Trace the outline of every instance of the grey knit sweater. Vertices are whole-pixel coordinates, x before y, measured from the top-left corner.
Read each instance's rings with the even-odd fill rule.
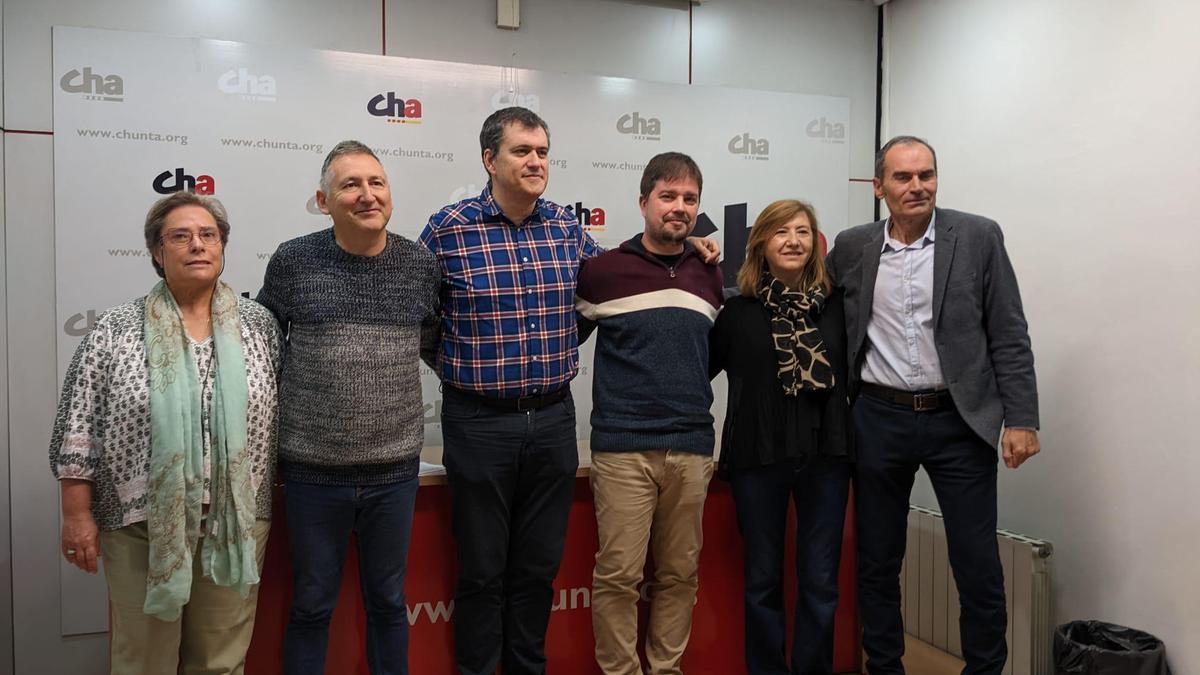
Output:
[[[440,274],[433,254],[416,243],[390,232],[384,250],[374,257],[348,254],[335,243],[332,227],[283,243],[270,260],[258,301],[272,311],[280,322],[286,338],[283,370],[280,380],[280,470],[286,480],[327,485],[379,485],[409,479],[417,473],[423,438],[423,413],[419,361],[423,328],[432,343]]]

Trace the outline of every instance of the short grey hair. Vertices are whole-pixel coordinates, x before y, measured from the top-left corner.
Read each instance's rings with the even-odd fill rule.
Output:
[[[880,148],[876,154],[875,161],[875,178],[882,180],[884,177],[884,162],[887,154],[894,146],[903,145],[920,144],[927,148],[933,157],[934,171],[937,172],[937,161],[936,152],[928,142],[921,138],[909,135],[903,135],[892,138]]]
[[[165,226],[167,218],[174,210],[186,206],[195,206],[205,209],[213,218],[220,232],[222,247],[227,243],[231,226],[225,208],[217,198],[180,190],[158,200],[150,208],[145,219],[144,232],[146,246],[151,255],[151,261],[156,272],[160,278],[165,278],[165,272],[153,255],[161,246],[162,231]]]
[[[382,165],[379,159],[370,147],[357,140],[345,140],[336,144],[327,155],[322,165],[319,186],[322,192],[328,194],[330,190],[329,180],[330,166],[333,161],[339,157],[351,155],[367,155],[373,158]]]

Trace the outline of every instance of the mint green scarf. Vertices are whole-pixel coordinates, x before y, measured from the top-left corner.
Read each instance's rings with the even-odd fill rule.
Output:
[[[144,612],[164,621],[177,621],[190,597],[194,551],[201,535],[204,468],[201,402],[202,385],[178,307],[165,282],[160,281],[146,298],[144,334],[150,381],[151,457],[147,489],[149,561]],[[246,450],[248,389],[237,296],[227,284],[217,283],[212,302],[215,380],[211,406],[211,500],[201,552],[204,574],[217,584],[234,587],[244,598],[259,580],[253,527],[255,519],[255,497],[251,480],[251,461]]]

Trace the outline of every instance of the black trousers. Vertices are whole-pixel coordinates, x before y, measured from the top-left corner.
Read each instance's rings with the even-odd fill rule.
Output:
[[[499,663],[505,675],[540,675],[545,672],[544,641],[553,599],[552,583],[560,566],[578,462],[574,405],[572,397],[532,412],[502,412],[481,403],[479,399],[445,387],[442,412],[444,459],[451,491],[452,525],[457,545],[459,568],[454,614],[455,653],[458,670],[463,675],[493,675]]]
[[[746,674],[750,675],[828,675],[833,672],[834,620],[838,602],[838,574],[852,464],[845,461],[815,458],[799,468],[773,466],[733,470],[730,478],[739,528],[743,540]],[[796,518],[795,563],[797,584],[790,664],[786,654],[786,627],[783,562],[789,500],[794,502]]]
[[[1006,661],[1006,606],[1003,575],[996,538],[997,516],[997,450],[978,437],[952,406],[921,413],[867,395],[858,396],[853,409],[858,445],[855,486],[858,527],[860,604],[864,646],[871,675],[904,674],[901,658],[904,651],[899,575],[905,550],[909,499],[916,471],[923,466],[931,480],[944,519],[949,557],[961,602],[960,623],[965,675],[1000,674]]]

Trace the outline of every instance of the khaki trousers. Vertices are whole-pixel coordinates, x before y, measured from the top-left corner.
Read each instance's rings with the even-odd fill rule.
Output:
[[[652,546],[655,573],[650,596],[650,611],[645,649],[650,675],[680,675],[682,657],[688,642],[698,584],[698,565],[703,536],[702,524],[703,508],[713,470],[712,457],[671,450],[626,452],[593,452],[590,477],[598,526],[599,544],[593,580],[592,613],[597,663],[606,675],[642,675],[637,649],[637,605],[648,545]]]
[[[254,587],[246,599],[231,588],[217,585],[203,575],[198,546],[194,560],[191,595],[180,620],[167,623],[144,613],[149,548],[146,522],[140,522],[100,535],[104,571],[109,592],[111,619],[111,675],[194,675],[243,674],[246,653],[252,636],[259,586]],[[258,567],[261,573],[271,521],[257,520],[254,527]]]

